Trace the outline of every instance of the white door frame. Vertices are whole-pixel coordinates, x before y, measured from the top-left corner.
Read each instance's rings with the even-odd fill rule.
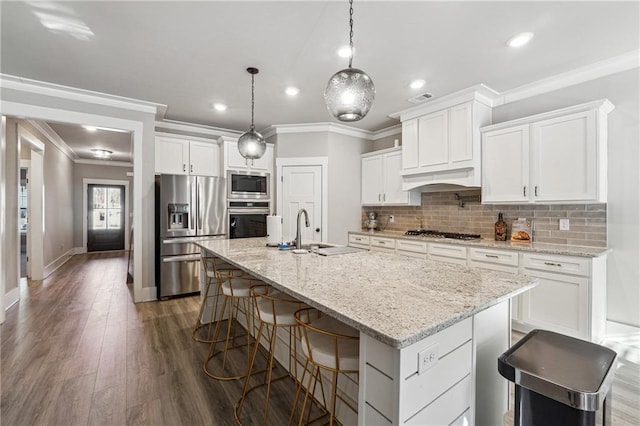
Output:
[[[20,170],[25,169],[28,171],[26,176],[27,180],[26,186],[27,190],[27,224],[29,221],[30,214],[29,209],[31,202],[30,197],[32,197],[31,192],[30,184],[31,186],[30,176],[31,160],[24,160],[20,159]],[[26,274],[27,278],[31,277],[30,252],[31,247],[32,243],[30,239],[31,234],[27,225],[26,242],[26,255],[27,259],[26,264]]]
[[[129,222],[129,181],[123,180],[99,179],[83,178],[83,240],[81,253],[87,253],[87,248],[88,214],[87,201],[88,185],[92,184],[103,185],[117,185],[125,187],[125,219],[124,232],[125,236],[124,245],[124,250],[128,250],[129,244],[129,237],[130,231]]]
[[[321,166],[321,183],[322,189],[321,204],[322,202],[321,211],[322,216],[321,223],[321,241],[327,241],[328,235],[328,157],[292,157],[290,158],[276,158],[276,190],[277,194],[276,211],[278,215],[282,215],[283,195],[283,185],[282,180],[283,172],[283,168],[289,166]]]
[[[28,197],[28,231],[27,254],[29,258],[30,276],[31,280],[42,280],[44,277],[44,235],[45,231],[44,222],[44,208],[45,204],[44,193],[43,160],[45,151],[45,144],[22,126],[18,124],[18,163],[20,163],[20,155],[21,145],[24,143],[30,146],[31,150],[31,155],[29,175],[30,175]],[[18,267],[18,272],[20,269],[20,253],[18,249],[17,257]],[[18,167],[18,183],[20,180],[20,167]],[[18,242],[20,237],[19,226],[18,228]],[[20,277],[18,273],[18,288],[20,281]]]
[[[7,101],[2,101],[0,105],[2,109],[2,114],[8,116],[25,117],[44,120],[75,124],[84,124],[102,127],[122,129],[132,132],[134,156],[133,160],[134,166],[134,198],[134,204],[133,208],[134,216],[133,223],[142,223],[142,202],[144,196],[142,186],[142,172],[143,160],[142,156],[143,134],[143,122],[132,120],[61,109]],[[142,248],[143,244],[141,232],[134,232],[134,254],[133,258],[134,264],[134,302],[149,300],[149,292],[155,292],[155,287],[142,287]],[[0,293],[3,300],[6,286],[4,281],[0,281]],[[0,183],[0,187],[4,187],[7,179],[3,179]],[[2,152],[6,159],[6,151]],[[4,239],[0,244],[6,244]],[[2,225],[6,226],[6,219]],[[4,246],[3,253],[7,252]]]

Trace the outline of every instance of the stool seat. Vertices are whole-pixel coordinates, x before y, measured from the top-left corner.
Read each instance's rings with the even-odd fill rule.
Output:
[[[310,358],[316,363],[324,366],[330,369],[358,371],[359,367],[359,341],[350,339],[337,338],[332,335],[350,336],[355,338],[359,337],[358,331],[341,322],[329,316],[325,316],[310,322],[308,326],[311,329],[315,329],[319,332],[313,333],[308,333],[308,345],[302,345],[303,353]],[[330,334],[323,333],[323,331],[329,332]]]
[[[257,282],[255,279],[242,278],[234,277],[228,277],[222,284],[222,292],[225,296],[238,297],[250,297],[250,292],[251,286]]]
[[[300,304],[294,304],[287,300],[277,300],[279,296],[287,296],[280,293],[273,293],[269,295],[273,298],[272,299],[258,298],[256,305],[261,321],[270,324],[275,324],[283,326],[295,326],[296,324],[294,314],[301,307]]]

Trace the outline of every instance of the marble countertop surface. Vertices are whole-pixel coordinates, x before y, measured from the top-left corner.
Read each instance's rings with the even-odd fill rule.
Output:
[[[597,257],[609,253],[612,249],[601,247],[570,246],[564,245],[537,243],[528,243],[505,241],[497,241],[489,239],[463,240],[417,236],[408,236],[398,232],[364,231],[350,231],[351,234],[385,237],[389,238],[415,240],[429,242],[433,242],[462,245],[466,246],[512,250],[540,253],[586,257]]]
[[[313,306],[368,335],[394,348],[403,348],[500,302],[527,290],[537,284],[534,278],[460,266],[434,261],[418,261],[412,258],[391,254],[365,251],[333,256],[323,256],[313,253],[295,254],[290,251],[267,247],[265,238],[198,240],[198,245],[210,253],[231,263],[279,289]]]

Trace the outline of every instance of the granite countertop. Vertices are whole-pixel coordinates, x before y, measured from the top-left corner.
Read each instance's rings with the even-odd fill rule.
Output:
[[[449,244],[454,244],[475,247],[480,247],[531,252],[584,257],[597,257],[609,253],[611,248],[560,245],[554,244],[513,242],[509,241],[497,241],[489,239],[465,240],[461,240],[420,236],[408,236],[398,232],[364,231],[350,231],[351,234],[374,236],[399,239],[416,240],[428,242],[435,242]]]
[[[323,256],[313,253],[295,254],[288,250],[266,247],[264,238],[207,240],[196,242],[203,249],[231,263],[270,284],[344,322],[392,347],[403,348],[534,286],[536,280],[526,276],[509,274],[427,260],[418,262],[411,258],[384,253],[366,251],[334,256]]]

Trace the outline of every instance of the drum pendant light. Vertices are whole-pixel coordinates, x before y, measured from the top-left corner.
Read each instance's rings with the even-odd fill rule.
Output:
[[[324,92],[324,97],[327,108],[331,115],[341,121],[346,122],[351,122],[360,120],[365,117],[371,108],[375,97],[375,87],[371,78],[363,71],[356,68],[352,68],[352,61],[354,53],[353,40],[353,0],[349,0],[350,8],[350,32],[349,36],[351,53],[349,57],[349,63],[348,68],[336,72],[330,79]]]
[[[255,131],[254,122],[254,76],[260,71],[256,68],[251,67],[247,68],[247,72],[251,74],[251,80],[252,84],[251,89],[251,123],[250,130],[241,135],[237,144],[238,150],[241,156],[245,158],[247,163],[250,159],[252,166],[254,160],[262,157],[266,150],[266,143],[264,138],[260,133]]]

